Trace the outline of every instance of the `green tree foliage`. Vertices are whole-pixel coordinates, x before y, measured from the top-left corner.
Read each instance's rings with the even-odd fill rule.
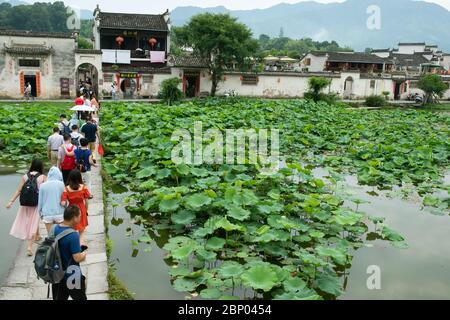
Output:
[[[425,92],[425,103],[432,103],[437,102],[438,98],[442,98],[444,94],[448,89],[448,85],[443,82],[442,78],[438,75],[434,74],[430,74],[422,77],[418,83],[418,88]]]
[[[161,85],[161,89],[160,96],[163,101],[169,105],[174,105],[172,104],[178,101],[179,101],[184,97],[183,93],[179,88],[181,81],[179,78],[174,77],[163,81]]]
[[[31,5],[24,5],[12,6],[8,3],[4,3],[0,4],[0,28],[10,29],[27,30],[42,32],[68,32],[67,25],[66,25],[68,16],[66,7],[62,1],[58,1],[53,3],[44,3],[38,2]]]
[[[311,51],[326,51],[330,52],[337,51],[352,51],[349,47],[342,47],[335,41],[327,42],[329,41],[320,42],[307,38],[296,40],[285,37],[271,38],[265,34],[261,34],[258,40],[260,50],[259,53],[263,56],[271,55],[280,56],[289,56],[298,59],[303,55]]]
[[[81,24],[80,35],[85,38],[88,39],[92,39],[93,37],[93,32],[92,28],[93,20],[81,20]]]
[[[308,81],[309,87],[309,91],[305,93],[305,97],[306,99],[310,99],[316,102],[321,100],[325,100],[325,99],[327,95],[323,94],[322,92],[325,88],[331,84],[331,80],[323,77],[311,77]]]
[[[191,18],[190,22],[184,26],[175,30],[176,38],[179,46],[192,48],[195,54],[205,60],[210,71],[212,84],[211,91],[211,95],[215,96],[218,85],[222,78],[227,67],[234,64],[240,66],[245,63],[245,58],[253,55],[256,51],[258,46],[257,41],[252,38],[252,34],[248,27],[243,24],[237,22],[237,19],[227,14],[213,14],[208,13],[197,15]]]
[[[79,36],[78,39],[78,48],[83,49],[93,49],[93,43],[89,40],[81,36]]]

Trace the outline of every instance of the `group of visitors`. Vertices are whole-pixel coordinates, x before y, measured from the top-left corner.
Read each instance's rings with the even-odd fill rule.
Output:
[[[20,205],[17,215],[10,232],[12,236],[22,240],[27,240],[27,256],[33,256],[33,242],[40,243],[42,239],[39,229],[40,219],[44,223],[49,237],[57,238],[60,234],[65,236],[58,240],[61,260],[65,272],[64,279],[52,285],[53,300],[67,300],[69,296],[73,299],[86,299],[84,277],[80,271],[82,287],[78,288],[68,285],[66,279],[72,275],[66,271],[69,267],[78,266],[86,257],[87,243],[85,237],[85,231],[88,225],[88,208],[89,200],[93,198],[91,194],[91,168],[96,165],[96,143],[99,137],[97,125],[91,117],[87,118],[85,123],[81,126],[79,121],[67,121],[66,115],[62,114],[59,121],[53,130],[53,134],[48,137],[47,152],[51,167],[46,177],[43,161],[37,159],[33,160],[28,171],[22,178],[18,188],[7,205],[7,209],[11,208],[16,200],[20,198]],[[34,262],[36,267],[37,254]]]

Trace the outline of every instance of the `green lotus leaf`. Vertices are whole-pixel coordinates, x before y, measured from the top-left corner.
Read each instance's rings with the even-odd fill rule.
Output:
[[[211,288],[213,289],[205,289],[200,292],[200,296],[205,299],[218,299],[222,296],[223,292],[216,288]]]
[[[222,250],[226,242],[226,240],[222,238],[214,237],[212,238],[207,240],[205,247],[207,250],[216,251]]]
[[[317,285],[320,290],[325,292],[334,296],[339,296],[342,292],[342,286],[340,278],[334,275],[326,274],[322,274],[318,276],[317,277]]]
[[[242,274],[241,278],[244,285],[252,288],[256,290],[262,290],[266,292],[270,291],[270,290],[276,286],[279,282],[277,275],[270,267],[262,265],[256,265],[247,270]]]
[[[176,291],[181,292],[191,292],[195,291],[199,284],[194,280],[196,279],[178,278],[173,282],[173,286]]]
[[[180,202],[178,199],[174,198],[175,199],[165,199],[160,202],[159,207],[160,211],[163,212],[173,212],[177,210],[179,208]]]
[[[222,264],[218,270],[218,275],[222,278],[236,278],[240,276],[244,271],[244,269],[242,265],[236,262],[228,261]]]
[[[191,195],[187,197],[186,198],[186,205],[191,208],[194,209],[198,209],[204,206],[209,205],[212,201],[212,199],[206,195],[202,193],[198,193],[198,194]]]
[[[206,249],[200,248],[196,250],[196,254],[199,259],[200,260],[209,262],[213,262],[217,260],[217,255],[215,252],[204,250]]]
[[[192,222],[196,217],[196,215],[192,212],[187,210],[183,210],[181,211],[180,211],[171,215],[171,221],[176,224],[183,225],[188,225],[192,223]]]
[[[242,207],[234,205],[233,205],[228,208],[228,216],[229,216],[237,220],[242,221],[247,220],[250,216],[251,212],[248,210],[242,208]]]
[[[136,173],[136,178],[141,179],[147,178],[153,176],[151,175],[155,175],[157,171],[157,169],[158,168],[150,166],[152,167],[147,167],[143,169]]]

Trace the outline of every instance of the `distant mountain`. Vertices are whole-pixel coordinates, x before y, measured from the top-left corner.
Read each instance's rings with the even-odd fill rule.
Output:
[[[219,13],[229,13],[250,27],[256,38],[261,34],[266,34],[272,37],[278,36],[282,27],[285,37],[300,38],[309,37],[318,41],[335,40],[341,45],[345,45],[358,50],[363,50],[368,47],[377,48],[385,48],[394,46],[401,42],[425,42],[439,45],[441,49],[450,52],[450,11],[438,5],[422,1],[404,0],[347,0],[346,2],[340,3],[323,4],[311,1],[294,4],[281,4],[265,9],[243,10],[229,10],[224,7],[203,8],[193,7],[178,7],[171,12],[171,20],[174,26],[180,26],[186,23],[193,15],[206,12]],[[367,8],[373,5],[380,7],[381,17],[381,30],[369,30],[367,26],[368,17]]]

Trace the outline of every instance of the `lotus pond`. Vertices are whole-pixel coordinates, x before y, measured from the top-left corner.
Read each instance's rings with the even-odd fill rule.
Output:
[[[448,280],[448,250],[442,245],[449,237],[449,186],[444,177],[449,168],[450,135],[448,114],[405,109],[359,110],[295,100],[274,100],[213,99],[186,103],[172,107],[162,105],[122,104],[105,105],[101,118],[105,152],[105,177],[114,190],[109,190],[110,220],[110,235],[114,242],[112,262],[116,264],[117,273],[139,298],[166,299],[194,298],[233,299],[324,299],[385,298],[384,291],[373,291],[367,296],[367,264],[379,265],[387,276],[382,280],[404,288],[415,285],[429,288],[418,295],[408,295],[406,289],[387,296],[394,298],[446,298],[450,292],[450,286],[437,285]],[[171,152],[176,142],[170,140],[175,129],[193,130],[195,121],[201,121],[205,129],[279,129],[283,168],[273,175],[261,174],[256,165],[175,165],[171,160]],[[45,156],[45,141],[60,112],[67,112],[68,106],[48,103],[35,103],[18,106],[0,105],[0,159],[15,162],[25,162],[36,156]],[[433,271],[428,274],[422,272],[423,267]],[[410,265],[410,273],[400,269]],[[441,289],[430,295],[435,285]],[[411,281],[421,276],[424,282]],[[14,192],[14,186],[4,192]]]
[[[415,200],[431,215],[449,215],[448,185],[444,185],[443,180],[449,164],[449,118],[444,114],[407,110],[351,110],[344,107],[310,103],[300,100],[277,101],[257,100],[218,100],[193,101],[173,107],[132,104],[115,105],[105,109],[102,118],[106,157],[105,170],[115,184],[131,191],[121,202],[132,216],[131,222],[140,226],[141,233],[136,234],[133,228],[127,228],[134,256],[140,244],[148,244],[148,252],[154,243],[160,243],[166,254],[165,259],[169,267],[168,278],[176,291],[191,293],[190,297],[230,299],[254,298],[277,299],[333,299],[342,295],[344,288],[342,278],[352,266],[352,258],[359,249],[372,246],[372,240],[388,242],[397,250],[407,250],[408,244],[404,237],[387,224],[382,213],[368,215],[362,210],[363,198],[346,194],[341,184],[347,174],[355,174],[360,185],[368,186],[371,197],[388,190],[388,196]],[[172,133],[179,128],[193,131],[195,121],[201,121],[204,129],[273,128],[280,130],[281,152],[286,162],[286,166],[273,175],[262,175],[256,165],[175,165],[171,160],[171,151],[177,142],[171,140]],[[324,178],[318,178],[312,171],[319,166],[328,171]]]

